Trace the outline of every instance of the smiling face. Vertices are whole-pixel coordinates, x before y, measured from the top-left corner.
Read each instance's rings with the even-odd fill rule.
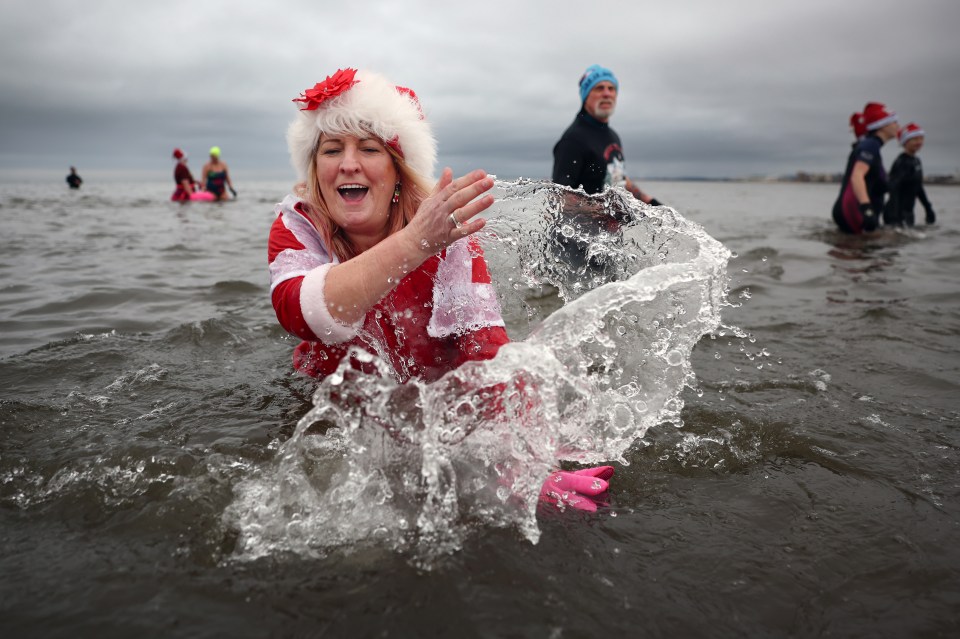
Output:
[[[586,112],[593,117],[602,122],[606,122],[612,115],[616,106],[617,94],[617,89],[610,81],[601,81],[594,86],[587,95],[584,105]]]
[[[316,175],[319,189],[331,218],[362,251],[383,239],[386,235],[391,203],[397,179],[397,171],[392,157],[380,140],[373,136],[360,138],[347,134],[329,136],[325,134],[321,136],[316,157]]]
[[[924,143],[924,136],[921,135],[908,139],[903,145],[904,150],[911,155],[915,155],[922,147]]]

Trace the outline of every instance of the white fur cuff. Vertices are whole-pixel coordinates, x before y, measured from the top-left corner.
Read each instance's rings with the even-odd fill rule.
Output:
[[[345,342],[353,338],[358,332],[362,324],[361,320],[350,326],[339,323],[331,315],[327,307],[324,293],[326,276],[333,264],[325,264],[310,271],[303,279],[300,291],[300,306],[305,321],[309,327],[322,342],[328,344],[337,344]]]

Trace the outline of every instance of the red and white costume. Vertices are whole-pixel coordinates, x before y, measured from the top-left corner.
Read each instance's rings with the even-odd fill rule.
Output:
[[[350,326],[339,323],[329,314],[324,297],[325,280],[329,269],[339,261],[324,243],[319,232],[301,208],[302,202],[291,194],[276,206],[277,217],[270,231],[268,250],[272,302],[281,325],[289,332],[305,340],[296,349],[293,356],[295,368],[312,376],[323,377],[335,371],[350,346],[357,346],[389,362],[401,383],[413,377],[430,381],[470,360],[491,359],[508,340],[495,291],[479,244],[470,237],[457,241],[410,273],[366,314],[362,321]]]

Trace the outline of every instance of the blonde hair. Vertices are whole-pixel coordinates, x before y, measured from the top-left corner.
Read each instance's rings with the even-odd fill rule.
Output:
[[[320,141],[318,137],[317,144],[308,167],[306,181],[296,185],[294,189],[295,194],[302,199],[304,204],[302,208],[319,232],[324,243],[341,263],[359,255],[360,251],[341,228],[334,222],[329,213],[329,209],[320,190],[316,169],[316,156]],[[391,201],[388,214],[387,235],[391,235],[403,229],[414,217],[421,203],[429,194],[432,188],[427,179],[412,170],[392,147],[383,145],[392,158],[397,173],[399,188],[399,197],[397,202]]]

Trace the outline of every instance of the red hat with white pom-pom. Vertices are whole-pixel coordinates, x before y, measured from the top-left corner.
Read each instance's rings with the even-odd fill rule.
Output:
[[[863,116],[867,131],[874,131],[879,129],[886,125],[897,121],[896,113],[889,109],[882,103],[871,102],[866,105],[863,112]]]
[[[925,136],[925,132],[917,123],[909,123],[903,128],[899,132],[898,138],[901,145],[905,144],[909,140],[918,137]]]

